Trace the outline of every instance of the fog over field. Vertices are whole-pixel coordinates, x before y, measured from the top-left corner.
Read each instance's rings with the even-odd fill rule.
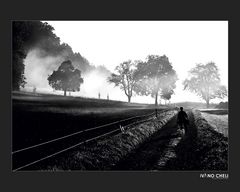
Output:
[[[178,78],[171,100],[173,102],[193,101],[195,102],[204,101],[194,94],[184,89],[182,83],[184,79],[188,77],[188,71],[198,63],[215,62],[219,70],[222,84],[228,87],[228,29],[227,22],[223,21],[197,21],[187,22],[181,21],[177,22],[173,21],[166,22],[160,21],[151,22],[117,21],[46,21],[55,28],[54,33],[59,36],[62,43],[66,43],[70,45],[72,50],[66,49],[58,54],[49,52],[43,52],[42,46],[36,45],[29,51],[25,60],[25,74],[27,83],[24,89],[32,91],[34,86],[39,92],[44,92],[53,93],[53,89],[48,84],[47,78],[62,62],[68,58],[71,51],[79,53],[86,58],[87,62],[81,70],[84,81],[80,88],[80,92],[71,93],[72,96],[80,96],[94,98],[98,98],[98,92],[101,97],[106,99],[108,94],[110,99],[117,100],[126,101],[127,99],[123,91],[113,85],[108,83],[107,79],[114,70],[117,65],[127,60],[145,60],[148,54],[166,55],[176,71]],[[132,98],[132,102],[149,103],[154,103],[153,97],[148,96],[138,96],[135,94]],[[79,68],[82,64],[76,64],[77,62],[73,60],[73,65]],[[219,103],[220,99],[214,99],[211,102]],[[54,91],[54,94],[62,94],[62,91]],[[224,101],[228,100],[226,97]]]
[[[54,71],[52,70],[57,70],[58,66],[64,61],[65,57],[61,55],[53,56],[49,55],[42,57],[40,55],[40,50],[36,48],[30,51],[27,56],[25,60],[25,73],[27,82],[25,90],[32,91],[34,86],[37,88],[37,92],[60,94],[62,95],[62,91],[57,91],[52,89],[52,87],[48,83],[47,77]],[[106,69],[100,66],[92,69],[86,72],[83,72],[82,75],[84,82],[80,88],[80,92],[71,93],[72,96],[80,96],[93,98],[97,98],[99,91],[102,99],[107,99],[107,93],[112,99],[119,100],[119,95],[125,97],[122,91],[107,82],[107,78],[111,73]]]
[[[50,171],[92,170],[107,171],[115,170],[130,171],[138,170],[151,171],[171,170],[178,171],[203,170],[207,171],[220,170],[228,170],[228,21],[49,21],[12,21],[12,123],[12,172],[29,170]]]

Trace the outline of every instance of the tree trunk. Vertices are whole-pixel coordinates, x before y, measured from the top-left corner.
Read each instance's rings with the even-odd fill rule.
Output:
[[[131,96],[128,96],[128,101],[130,104],[131,100]]]
[[[66,90],[64,90],[64,96],[66,96]]]
[[[206,103],[207,108],[209,108],[209,98],[208,100],[207,98]]]
[[[158,91],[155,95],[155,106],[159,105],[158,104]]]

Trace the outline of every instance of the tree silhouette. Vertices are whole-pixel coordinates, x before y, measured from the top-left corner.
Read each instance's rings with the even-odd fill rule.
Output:
[[[212,62],[210,62],[205,65],[201,64],[197,64],[195,68],[192,68],[189,72],[190,77],[189,79],[185,79],[183,83],[184,87],[184,91],[185,90],[187,89],[196,94],[206,101],[206,105],[208,109],[209,106],[209,102],[210,100],[215,98],[219,98],[223,99],[227,94],[227,90],[225,86],[221,85],[220,84],[220,75],[219,75],[217,66]]]
[[[130,102],[133,94],[133,89],[136,83],[134,74],[135,72],[134,68],[135,64],[130,60],[129,60],[122,63],[118,66],[116,68],[117,74],[112,73],[110,77],[108,78],[108,82],[113,83],[116,85],[114,86],[118,86],[123,90],[125,94],[128,98],[128,102]]]
[[[69,91],[74,91],[72,92],[79,91],[80,91],[80,84],[84,83],[83,82],[83,78],[81,78],[81,71],[77,69],[74,69],[74,68],[70,60],[66,60],[68,61],[64,61],[60,66],[57,71],[53,71],[53,73],[48,77],[49,85],[53,87],[56,90],[63,90],[64,92],[64,96],[66,96],[66,92]]]
[[[90,65],[87,59],[83,57],[80,53],[74,53],[72,49],[68,44],[60,42],[60,38],[53,32],[54,28],[46,22],[36,21],[13,21],[12,24],[12,90],[18,90],[26,84],[26,79],[24,74],[25,66],[24,61],[29,51],[36,48],[42,51],[38,52],[41,54],[40,57],[52,56],[56,56],[60,55],[66,59],[64,60],[71,60],[74,66],[81,70],[82,72],[91,71],[94,67]]]
[[[155,55],[149,55],[146,62],[140,61],[138,62],[136,71],[135,76],[137,83],[134,89],[135,92],[140,95],[151,95],[154,99],[155,97],[155,105],[158,105],[158,97],[161,92],[162,91],[166,89],[169,90],[173,90],[176,86],[175,84],[177,80],[177,76],[176,73],[168,59],[165,55],[161,56]]]
[[[12,86],[13,90],[18,90],[26,84],[26,79],[24,75],[24,68],[25,70],[24,60],[29,50],[35,46],[42,47],[40,48],[44,47],[46,50],[48,52],[52,50],[56,50],[56,54],[59,50],[53,49],[53,47],[56,47],[60,45],[60,40],[53,32],[54,28],[48,24],[47,23],[43,23],[39,21],[13,21],[12,24]]]

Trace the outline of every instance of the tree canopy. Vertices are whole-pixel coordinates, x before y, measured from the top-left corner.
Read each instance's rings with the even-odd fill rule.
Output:
[[[220,84],[220,77],[217,66],[212,62],[210,62],[205,65],[201,64],[197,64],[196,67],[192,68],[189,72],[189,78],[184,80],[183,84],[184,86],[184,90],[186,89],[196,94],[204,100],[206,101],[206,104],[208,108],[210,99],[219,98],[223,99],[227,95],[227,91],[226,87]]]
[[[116,85],[114,86],[119,86],[121,90],[123,90],[125,94],[128,98],[128,102],[130,102],[133,94],[133,89],[136,83],[135,76],[135,68],[134,70],[135,64],[130,60],[129,60],[122,63],[118,66],[117,66],[115,70],[116,70],[117,74],[112,73],[110,77],[108,78],[108,82],[113,83]]]
[[[84,83],[83,82],[83,78],[81,78],[81,71],[77,69],[74,69],[74,68],[70,60],[66,60],[68,61],[64,61],[59,67],[57,71],[53,71],[53,73],[48,77],[49,85],[53,87],[56,90],[63,90],[64,92],[64,96],[66,96],[66,92],[69,91],[74,91],[72,92],[79,91],[80,91],[80,84]]]
[[[12,59],[13,57],[12,64],[12,85],[14,90],[19,90],[20,87],[24,87],[25,83],[26,85],[26,80],[24,74],[24,60],[26,57],[28,51],[34,46],[45,46],[43,47],[51,51],[53,46],[55,47],[58,45],[60,45],[60,41],[58,37],[52,32],[54,28],[46,23],[43,23],[39,21],[13,21],[12,24]],[[43,40],[44,39],[46,40],[43,42],[39,40]],[[42,42],[41,44],[39,43]]]
[[[168,90],[168,93],[173,93],[173,89],[177,86],[175,84],[178,78],[177,77],[176,73],[168,59],[168,57],[164,55],[163,56],[153,55],[149,55],[146,62],[140,61],[138,62],[136,71],[135,76],[137,82],[135,88],[134,86],[134,90],[137,94],[142,95],[150,95],[155,98],[155,105],[158,105],[158,95],[162,92],[160,91],[164,91]]]
[[[53,32],[54,28],[46,22],[36,21],[13,21],[12,24],[12,86],[13,90],[18,90],[26,84],[26,79],[24,73],[25,68],[24,61],[29,51],[36,48],[40,50],[40,57],[53,56],[62,56],[66,60],[71,60],[76,68],[84,72],[92,69],[88,61],[78,53],[74,53],[72,49],[68,44],[60,42],[60,38]]]

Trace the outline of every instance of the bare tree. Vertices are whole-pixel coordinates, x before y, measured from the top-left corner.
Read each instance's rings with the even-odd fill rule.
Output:
[[[130,60],[129,60],[122,63],[118,66],[117,66],[115,70],[117,73],[118,74],[112,73],[111,75],[108,79],[108,82],[113,83],[116,85],[114,86],[119,86],[121,90],[123,90],[125,94],[128,98],[128,102],[130,102],[133,94],[133,89],[136,83],[135,77],[134,75],[135,71],[134,66],[135,68],[135,63],[134,63]]]

